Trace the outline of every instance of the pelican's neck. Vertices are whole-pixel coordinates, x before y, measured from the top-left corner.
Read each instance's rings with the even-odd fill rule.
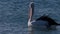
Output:
[[[32,1],[29,6],[29,15],[28,26],[32,24],[31,23],[34,11],[34,3]]]
[[[34,3],[32,1],[29,6],[29,20],[31,21],[33,17],[34,11]]]
[[[32,26],[32,24],[30,23],[32,23],[30,18],[28,21],[28,26]]]

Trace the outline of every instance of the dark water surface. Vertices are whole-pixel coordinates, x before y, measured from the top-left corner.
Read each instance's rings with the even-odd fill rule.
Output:
[[[30,0],[0,0],[0,34],[28,34],[27,32],[27,28],[28,14],[28,8]],[[48,15],[52,18],[58,23],[60,22],[60,0],[34,0],[35,5],[35,9],[34,16],[35,19],[43,15],[44,14]],[[60,34],[60,26],[55,27],[58,29],[55,31],[51,31],[42,33],[42,31],[39,33],[44,34]]]

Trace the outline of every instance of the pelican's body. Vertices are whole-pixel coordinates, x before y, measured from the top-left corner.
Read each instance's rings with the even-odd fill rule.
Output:
[[[33,27],[38,26],[36,27],[41,26],[47,26],[48,24],[48,22],[46,21],[41,20],[35,21],[37,20],[31,20],[33,21],[28,21],[28,26],[35,26]]]

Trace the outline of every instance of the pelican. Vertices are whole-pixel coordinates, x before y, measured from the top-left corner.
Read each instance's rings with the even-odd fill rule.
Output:
[[[28,16],[28,31],[30,31],[30,33],[29,34],[34,34],[33,27],[39,28],[40,27],[40,28],[43,27],[45,29],[45,26],[46,28],[50,28],[52,25],[60,25],[60,24],[56,23],[53,19],[47,16],[45,16],[44,15],[36,19],[36,20],[33,20],[33,14],[34,14],[34,2],[32,1],[32,2],[31,1],[29,6],[29,16]],[[40,26],[41,26],[41,27]]]

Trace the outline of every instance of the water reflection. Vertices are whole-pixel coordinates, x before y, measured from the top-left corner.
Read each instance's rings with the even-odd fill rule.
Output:
[[[28,32],[29,30],[28,34],[57,34],[57,29],[55,25],[52,25],[50,28],[46,28],[46,26],[32,26],[28,27]]]

